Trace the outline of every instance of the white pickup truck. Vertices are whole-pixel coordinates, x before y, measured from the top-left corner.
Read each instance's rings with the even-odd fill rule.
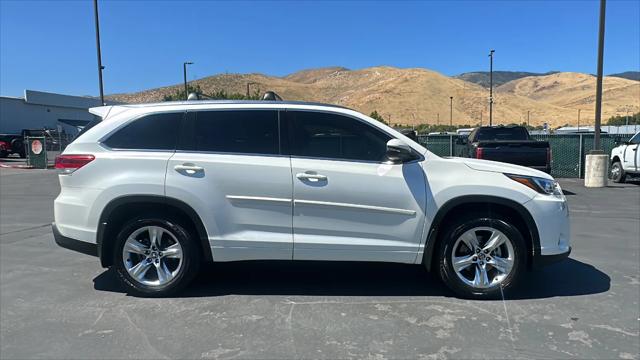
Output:
[[[638,132],[628,141],[620,144],[612,150],[611,155],[610,175],[612,180],[617,183],[623,183],[628,175],[640,176],[640,151],[638,150],[640,142],[640,132]]]

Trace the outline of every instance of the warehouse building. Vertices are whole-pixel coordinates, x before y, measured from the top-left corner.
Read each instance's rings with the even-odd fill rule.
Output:
[[[0,134],[19,134],[25,129],[32,130],[53,129],[70,134],[76,134],[78,130],[92,119],[93,115],[88,112],[88,108],[100,106],[100,100],[96,98],[66,95],[30,90],[25,90],[24,97],[16,97],[0,96]]]

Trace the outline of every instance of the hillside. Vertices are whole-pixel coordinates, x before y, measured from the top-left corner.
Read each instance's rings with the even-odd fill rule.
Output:
[[[250,88],[261,91],[273,90],[287,100],[315,101],[343,105],[367,114],[375,110],[391,123],[402,124],[437,123],[444,124],[449,123],[449,97],[453,95],[453,124],[471,124],[488,123],[488,90],[479,85],[421,68],[405,69],[381,66],[357,70],[335,67],[304,70],[284,77],[274,77],[261,74],[220,74],[190,82],[200,86],[205,94],[221,90],[231,93],[245,93],[247,83],[253,83]],[[526,121],[526,112],[531,111],[531,125],[539,125],[546,121],[552,126],[560,126],[566,123],[574,123],[577,109],[581,107],[583,123],[593,118],[595,79],[590,75],[571,73],[561,73],[549,75],[521,78],[495,88],[494,124]],[[604,94],[603,119],[620,112],[621,106],[631,105],[630,110],[637,112],[640,108],[640,82],[606,77],[604,84]],[[164,95],[173,93],[183,85],[179,84],[135,93],[110,95],[110,99],[127,102],[140,103],[161,101]]]
[[[522,78],[532,76],[543,76],[556,73],[557,72],[538,73],[510,71],[493,71],[493,81],[494,87],[499,86],[508,82]],[[490,73],[485,71],[483,72],[469,72],[456,75],[455,78],[474,83],[486,88],[489,88],[490,84]]]

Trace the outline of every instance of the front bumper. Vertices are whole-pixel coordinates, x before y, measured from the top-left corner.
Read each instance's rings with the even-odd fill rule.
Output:
[[[571,252],[571,234],[568,204],[564,196],[560,197],[544,195],[538,195],[531,200],[523,204],[531,215],[535,223],[539,237],[539,243],[535,244],[533,262],[533,268],[557,262],[567,258]]]
[[[94,256],[98,256],[97,251],[97,245],[90,243],[70,238],[62,235],[59,231],[54,221],[52,224],[52,229],[54,237],[55,242],[61,247],[82,253],[88,255]]]
[[[556,263],[564,260],[569,257],[572,250],[570,246],[568,252],[552,255],[540,255],[535,258],[533,263],[533,267],[536,268],[542,267]]]

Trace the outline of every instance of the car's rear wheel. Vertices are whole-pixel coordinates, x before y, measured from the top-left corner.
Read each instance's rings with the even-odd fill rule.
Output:
[[[507,220],[500,218],[491,218],[478,216],[452,224],[445,232],[440,248],[440,274],[445,284],[459,296],[479,299],[498,298],[515,284],[524,269],[526,245],[518,229]]]
[[[616,161],[611,165],[610,172],[610,177],[614,182],[619,183],[624,183],[626,176],[625,172],[620,161]]]
[[[119,277],[129,293],[140,296],[149,296],[158,297],[171,295],[185,287],[197,273],[200,262],[200,258],[190,232],[183,226],[176,222],[165,219],[152,217],[133,220],[126,224],[118,235],[113,264]]]

